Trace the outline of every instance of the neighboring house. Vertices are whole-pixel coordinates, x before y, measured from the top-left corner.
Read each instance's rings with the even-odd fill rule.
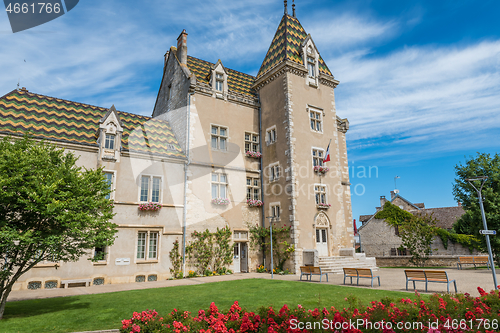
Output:
[[[378,219],[374,218],[375,214],[382,209],[387,200],[384,196],[380,196],[380,207],[376,207],[376,212],[371,215],[361,215],[360,218],[362,225],[359,230],[362,251],[368,256],[380,257],[410,255],[406,249],[400,249],[402,242],[400,237],[398,228],[390,226],[384,219]],[[444,229],[451,230],[453,225],[457,219],[463,215],[464,211],[460,204],[454,207],[429,208],[425,208],[424,203],[413,203],[403,197],[396,190],[391,192],[391,203],[413,214],[423,214],[432,215],[436,220],[436,226]],[[432,251],[432,255],[471,255],[469,249],[449,241],[446,250],[444,247],[440,238],[436,236],[431,246]]]
[[[302,250],[317,250],[320,256],[337,256],[341,249],[354,247],[346,142],[345,135],[350,123],[336,115],[334,89],[338,84],[322,58],[311,36],[307,34],[295,16],[295,9],[292,15],[284,14],[258,73],[254,76],[226,68],[221,61],[209,62],[187,55],[187,33],[183,30],[174,46],[165,54],[163,76],[152,117],[148,117],[75,102],[31,92],[25,89],[14,90],[0,98],[0,134],[17,136],[29,131],[37,138],[44,138],[78,155],[78,164],[87,168],[103,167],[115,202],[115,223],[119,226],[115,245],[105,249],[97,249],[88,256],[105,254],[102,261],[92,262],[84,258],[75,263],[43,263],[22,276],[15,289],[57,286],[62,279],[92,279],[94,284],[157,280],[170,277],[169,253],[176,239],[182,244],[183,234],[189,239],[193,231],[229,226],[233,234],[234,260],[230,268],[237,272],[251,271],[262,262],[262,255],[249,250],[249,225],[269,226],[270,219],[276,226],[291,225],[291,242],[296,249],[287,267],[297,272],[303,263]],[[140,204],[154,201],[162,206],[161,211],[147,212],[139,210]],[[246,200],[263,200],[263,207],[251,207]],[[325,166],[326,149],[330,141],[329,160]],[[331,169],[326,174],[318,170],[326,166]]]

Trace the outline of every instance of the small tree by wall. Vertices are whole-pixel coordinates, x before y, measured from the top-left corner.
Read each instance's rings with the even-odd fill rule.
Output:
[[[199,275],[206,275],[210,272],[225,273],[226,269],[232,262],[232,249],[230,245],[231,236],[232,234],[230,229],[227,227],[221,229],[217,228],[217,231],[212,233],[208,229],[202,232],[195,231],[191,234],[192,240],[186,248],[186,254],[196,268]]]
[[[291,228],[285,225],[281,227],[273,227],[273,254],[275,267],[280,270],[284,270],[284,265],[291,255],[295,250],[294,245],[289,243],[290,237],[290,232]],[[251,246],[258,251],[264,251],[270,255],[270,229],[256,225],[249,225]]]
[[[169,269],[171,274],[173,278],[181,278],[183,277],[182,268],[182,257],[180,253],[179,246],[179,242],[180,241],[176,240],[171,251],[169,253],[170,260],[173,267]]]
[[[402,241],[402,247],[406,247],[410,252],[411,257],[410,262],[419,267],[424,266],[426,260],[428,260],[432,251],[431,247],[432,241],[435,235],[435,224],[436,220],[431,216],[427,215],[412,216],[412,217],[403,221],[399,226],[400,234]]]

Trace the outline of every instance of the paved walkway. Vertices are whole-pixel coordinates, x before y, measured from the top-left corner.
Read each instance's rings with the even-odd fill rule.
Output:
[[[135,290],[186,285],[193,285],[212,282],[257,278],[266,279],[271,279],[271,274],[247,273],[239,273],[230,275],[195,278],[176,280],[168,280],[152,282],[120,284],[110,284],[98,286],[67,288],[13,291],[10,295],[8,301],[16,301],[30,299],[36,299],[77,295],[96,294],[129,290]],[[488,292],[494,288],[492,274],[491,270],[482,269],[478,270],[471,269],[459,270],[455,268],[448,268],[446,270],[450,279],[455,279],[459,293],[468,293],[474,296],[478,296],[477,287],[480,286]],[[381,287],[374,280],[374,289],[378,289],[398,291],[406,291],[406,283],[404,269],[396,268],[383,268],[373,274],[380,276]],[[322,284],[342,285],[343,281],[343,274],[329,274],[329,282],[326,282],[324,276]],[[442,292],[446,292],[446,284],[442,283],[429,283],[429,293]],[[278,275],[274,274],[274,279],[293,281],[299,281],[299,275]],[[361,279],[359,288],[371,288],[368,279]],[[419,292],[425,291],[425,283],[417,283],[416,286]],[[319,283],[319,276],[314,276],[311,283]],[[412,284],[410,283],[408,288],[412,289]],[[450,286],[450,291],[453,291],[453,286]],[[497,268],[497,274],[500,272]]]

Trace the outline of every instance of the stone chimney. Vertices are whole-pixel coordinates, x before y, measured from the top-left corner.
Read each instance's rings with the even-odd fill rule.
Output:
[[[398,190],[393,190],[395,191],[390,191],[391,195],[391,201],[394,199],[399,192]]]
[[[380,196],[380,205],[382,208],[387,201],[385,197],[386,196]]]
[[[458,207],[461,207],[462,205],[462,204],[459,200],[458,202]]]
[[[177,57],[181,64],[187,64],[187,35],[188,35],[185,29],[184,29],[179,36],[177,40]]]

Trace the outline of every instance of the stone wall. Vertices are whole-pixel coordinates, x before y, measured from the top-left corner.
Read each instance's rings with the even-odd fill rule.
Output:
[[[386,256],[384,257],[376,257],[376,262],[378,267],[393,267],[408,266],[412,266],[409,261],[412,256]],[[426,261],[425,266],[450,266],[456,267],[458,260],[458,256],[456,255],[453,256],[449,255],[436,255],[432,256]]]

